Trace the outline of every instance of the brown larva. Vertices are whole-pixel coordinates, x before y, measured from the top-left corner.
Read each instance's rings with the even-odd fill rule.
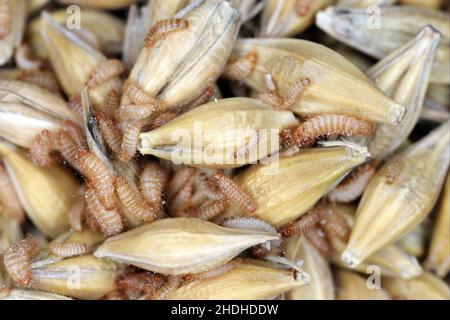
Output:
[[[193,188],[192,184],[189,182],[187,182],[176,195],[170,204],[170,207],[172,214],[177,215],[185,215],[185,209],[189,207],[191,204],[191,198],[193,194]]]
[[[200,173],[197,177],[197,184],[199,188],[209,199],[216,200],[220,200],[224,199],[224,195],[210,179],[205,173]]]
[[[331,209],[327,213],[324,217],[323,221],[321,223],[326,232],[340,239],[345,243],[348,241],[351,233],[351,228],[343,217],[338,214]]]
[[[143,171],[140,176],[140,188],[143,196],[145,200],[149,203],[154,205],[161,210],[162,207],[163,195],[163,191],[166,185],[167,181],[167,174],[161,167],[158,163],[154,162],[149,162],[145,167]]]
[[[311,82],[308,78],[302,78],[293,82],[288,88],[286,93],[284,97],[279,94],[277,89],[271,90],[264,93],[258,94],[256,98],[264,102],[265,103],[273,106],[280,109],[285,109],[292,105],[307,88]]]
[[[95,219],[95,223],[89,224],[94,227],[94,230],[97,225],[102,233],[107,236],[112,236],[117,234],[123,231],[124,227],[121,217],[119,213],[116,209],[107,210],[99,199],[98,194],[96,190],[92,188],[88,188],[86,192],[86,201],[88,210],[92,214],[87,218],[92,217]]]
[[[14,281],[17,284],[21,286],[29,286],[32,280],[31,263],[32,258],[37,250],[38,246],[37,242],[32,238],[28,237],[28,238],[23,239],[7,248],[3,255],[3,259],[4,265],[8,273]]]
[[[232,202],[238,205],[240,209],[247,213],[253,213],[256,209],[256,204],[251,197],[244,192],[236,185],[232,179],[225,175],[221,173],[217,173],[212,177],[220,190],[225,196],[227,198]]]
[[[327,211],[320,205],[313,208],[303,215],[298,219],[280,228],[279,232],[285,237],[290,237],[302,233],[309,228],[320,222]]]
[[[26,82],[34,84],[53,93],[57,93],[61,91],[57,80],[53,74],[49,72],[42,71],[36,70],[24,70],[17,76],[17,80]]]
[[[120,150],[118,154],[119,160],[125,163],[127,163],[132,159],[136,152],[139,139],[139,135],[142,127],[142,123],[136,120],[126,121],[123,131],[123,136]]]
[[[387,169],[386,180],[386,184],[392,184],[398,179],[401,172],[404,166],[404,161],[398,156],[393,159],[390,162],[387,166],[386,171]]]
[[[11,30],[11,20],[10,1],[8,0],[0,0],[0,39],[4,38],[5,37],[10,34]]]
[[[81,150],[77,155],[77,160],[76,162],[81,172],[92,186],[94,187],[103,206],[108,210],[113,209],[115,206],[114,182],[115,178],[113,172],[94,154],[84,150]]]
[[[136,217],[147,223],[153,221],[157,218],[156,215],[156,211],[154,207],[146,203],[144,199],[138,189],[134,184],[129,182],[124,176],[118,176],[115,182],[115,186],[117,195],[120,201],[127,210]]]
[[[229,199],[224,199],[222,200],[211,200],[205,203],[201,206],[197,208],[193,208],[186,211],[186,216],[197,218],[203,220],[210,220],[216,217],[226,209],[229,205]]]
[[[78,200],[72,205],[68,211],[69,223],[71,227],[72,230],[77,231],[81,231],[86,207],[86,203],[84,198]]]
[[[172,199],[180,190],[192,177],[195,173],[196,171],[197,170],[191,167],[184,166],[177,170],[174,174],[170,181],[168,188],[168,193],[169,199]]]
[[[156,22],[147,32],[144,41],[144,45],[146,48],[150,48],[154,47],[155,43],[161,39],[168,34],[180,30],[187,29],[189,25],[187,20],[183,19],[171,18]]]
[[[130,100],[133,104],[142,105],[151,104],[156,100],[153,96],[148,94],[139,87],[135,82],[128,80],[127,80],[124,85],[124,91],[126,95]]]
[[[324,232],[320,227],[318,224],[315,225],[305,230],[303,234],[309,241],[322,255],[327,256],[328,256],[331,250],[331,246]]]
[[[151,124],[150,123],[151,130],[153,130],[160,127],[174,119],[179,115],[175,112],[169,111],[161,114],[152,119]]]
[[[258,55],[256,51],[252,51],[241,57],[233,61],[229,61],[223,70],[223,76],[229,79],[238,81],[243,79],[247,77],[251,73],[255,67],[258,59]]]
[[[52,157],[51,153],[53,149],[53,135],[50,131],[45,129],[33,139],[32,144],[29,150],[29,157],[35,165],[40,166],[48,166],[52,165],[56,163],[54,157]]]
[[[54,136],[55,144],[54,148],[56,149],[69,164],[77,170],[81,171],[77,161],[79,150],[85,150],[79,147],[77,142],[74,141],[67,131],[63,130],[58,130]]]
[[[312,144],[318,139],[322,137],[326,137],[331,135],[350,136],[367,136],[373,134],[376,126],[371,123],[351,116],[330,114],[324,114],[311,117],[304,122],[297,126],[286,129],[282,132],[281,137],[283,144],[289,147],[294,145],[301,147]]]
[[[150,273],[152,272],[127,272],[119,276],[116,282],[118,288],[122,290],[135,290],[140,292],[140,294],[151,294],[164,285],[164,280],[161,275]]]
[[[21,222],[23,221],[25,217],[24,210],[23,210],[19,199],[14,189],[13,184],[0,158],[0,205],[8,216]]]
[[[110,59],[104,61],[97,65],[93,71],[89,75],[86,84],[89,89],[91,89],[106,82],[114,77],[119,76],[125,71],[125,67],[121,61],[116,59]]]
[[[116,127],[112,119],[109,115],[104,112],[98,111],[96,114],[97,123],[102,136],[105,142],[112,151],[116,154],[120,152],[122,140],[121,133]]]
[[[89,248],[87,244],[82,243],[78,243],[72,242],[74,243],[53,243],[49,245],[49,249],[51,253],[57,256],[62,257],[71,257],[83,255],[89,252]]]
[[[115,113],[119,107],[120,101],[120,95],[116,90],[112,89],[106,94],[105,101],[104,103],[105,107],[104,109],[106,113],[111,115]]]
[[[240,264],[243,261],[239,258],[236,258],[218,267],[204,272],[192,274],[189,274],[183,278],[187,281],[197,281],[215,278],[224,274],[230,271]]]
[[[84,119],[84,113],[82,105],[80,96],[73,96],[75,97],[70,97],[69,100],[68,105],[71,110],[81,119]]]
[[[364,164],[358,167],[354,170],[337,186],[328,194],[328,198],[330,201],[347,203],[356,200],[363,192],[373,176],[375,175],[376,169],[375,163],[373,161]]]
[[[234,158],[240,160],[244,160],[248,157],[248,161],[252,161],[256,160],[257,153],[257,149],[259,145],[260,141],[262,137],[262,133],[260,132],[256,132],[256,133],[250,136],[248,142],[236,151],[234,155]]]
[[[158,289],[153,293],[148,295],[145,295],[140,299],[163,300],[172,292],[178,288],[182,281],[182,278],[178,276],[168,276],[167,280],[162,287]]]
[[[135,104],[121,105],[118,109],[117,114],[117,118],[122,121],[133,120],[143,120],[152,116],[155,112],[159,110],[160,107],[156,99],[152,102],[147,104]]]
[[[302,17],[306,16],[309,12],[313,3],[311,0],[296,0],[295,5],[295,11],[298,16]]]
[[[76,124],[71,121],[65,119],[64,124],[64,129],[67,133],[77,145],[80,149],[88,149],[87,140],[86,142],[85,134],[81,128]]]

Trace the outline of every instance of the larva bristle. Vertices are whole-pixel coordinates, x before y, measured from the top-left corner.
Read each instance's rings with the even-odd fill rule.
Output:
[[[181,189],[192,177],[195,173],[196,171],[197,170],[191,167],[184,166],[177,170],[174,174],[170,181],[168,188],[168,195],[169,199],[172,199]]]
[[[351,116],[330,114],[324,114],[311,117],[298,126],[285,129],[280,136],[283,144],[289,147],[292,146],[304,147],[313,143],[320,138],[332,135],[347,136],[367,136],[373,134],[376,128],[374,124]]]
[[[303,234],[309,241],[322,255],[327,256],[328,256],[331,251],[331,246],[324,232],[320,227],[318,224],[315,225],[305,230]]]
[[[89,75],[86,84],[89,89],[95,88],[95,87],[100,85],[113,78],[120,75],[125,72],[125,68],[123,64],[120,60],[114,59],[110,59],[102,62],[98,64],[95,68]]]
[[[140,176],[140,187],[142,194],[144,198],[148,203],[153,205],[161,210],[162,206],[163,198],[163,191],[165,188],[168,179],[166,171],[162,169],[158,163],[154,162],[149,162],[151,163],[147,163],[143,171]]]
[[[221,200],[225,198],[224,194],[220,191],[217,187],[210,179],[205,173],[200,173],[197,177],[197,183],[199,188],[209,199],[214,200]]]
[[[69,224],[70,224],[72,230],[77,231],[81,231],[82,229],[82,225],[84,218],[86,207],[86,203],[84,198],[78,200],[72,205],[68,211]]]
[[[223,70],[223,76],[229,79],[238,81],[243,79],[247,77],[253,70],[257,63],[258,55],[256,51],[252,51],[234,61],[229,61]]]
[[[221,173],[215,173],[213,178],[219,189],[225,196],[227,198],[232,202],[239,206],[240,209],[247,213],[253,213],[256,209],[256,204],[250,196],[248,195],[237,186],[232,179],[225,175]]]
[[[49,249],[51,253],[57,256],[68,258],[66,257],[71,257],[83,255],[89,252],[89,248],[87,244],[81,243],[53,243],[49,245]]]
[[[112,89],[111,89],[107,94],[105,98],[104,107],[105,112],[109,115],[113,115],[118,110],[120,103],[120,95],[116,90]]]
[[[182,30],[187,29],[189,25],[187,20],[183,19],[171,18],[156,22],[147,32],[144,40],[144,44],[145,48],[153,48],[157,41],[158,41],[168,34],[173,32]]]
[[[386,183],[389,184],[393,184],[398,178],[404,166],[404,163],[401,158],[397,156],[393,159],[391,161],[387,166]]]
[[[122,139],[120,131],[116,127],[113,120],[109,115],[104,112],[99,111],[95,113],[100,132],[104,140],[110,149],[116,154],[120,153]]]
[[[324,216],[327,211],[319,205],[313,208],[303,215],[298,219],[280,228],[279,231],[284,237],[290,237],[298,234],[303,233],[309,228],[320,222]]]
[[[151,294],[164,285],[164,278],[160,275],[149,272],[145,272],[127,272],[119,276],[116,282],[118,288],[122,290],[133,290],[140,291],[141,294]]]
[[[168,276],[168,278],[161,288],[160,288],[153,293],[149,295],[144,295],[141,299],[159,300],[163,300],[172,292],[177,289],[182,282],[182,278],[177,276]]]
[[[0,158],[0,206],[8,216],[21,222],[25,219],[25,214],[20,201],[14,189],[13,184]]]
[[[70,97],[69,100],[68,105],[71,110],[81,119],[84,119],[84,113],[82,105],[80,96],[73,96],[75,97]]]
[[[38,246],[37,242],[32,238],[28,237],[28,238],[23,239],[7,248],[4,253],[3,258],[4,265],[8,273],[17,285],[23,286],[25,287],[30,285],[32,280],[31,263],[32,258],[37,250]]]
[[[292,105],[311,83],[310,79],[306,78],[302,78],[295,81],[290,85],[284,98],[284,103],[283,107],[286,108]],[[308,0],[303,0],[306,1],[310,1]]]
[[[96,220],[90,225],[96,229],[97,225],[101,232],[105,235],[109,237],[117,234],[123,231],[124,227],[121,216],[116,209],[107,210],[104,206],[100,200],[98,196],[97,190],[93,188],[89,188],[86,192],[86,199],[87,207],[90,213],[92,218]]]
[[[132,103],[138,105],[144,105],[153,103],[156,100],[153,96],[148,94],[139,87],[135,82],[128,80],[127,80],[124,85],[124,92],[131,102]]]
[[[80,148],[78,144],[73,140],[67,131],[63,130],[58,130],[55,135],[55,144],[54,149],[59,152],[66,161],[74,168],[79,171],[81,170],[79,167],[77,159],[78,158],[78,154],[82,149],[84,152],[84,149]]]
[[[130,182],[123,176],[118,176],[115,182],[116,193],[119,199],[122,204],[131,214],[140,219],[146,223],[156,220],[156,212],[155,208],[151,205],[147,204],[138,189],[134,184]]]
[[[197,281],[215,278],[224,274],[230,271],[240,264],[243,261],[239,258],[236,258],[214,269],[199,273],[191,274],[186,275],[184,278],[186,281]]]
[[[338,214],[331,209],[327,213],[324,217],[322,224],[323,227],[327,233],[337,237],[345,243],[347,243],[349,239],[351,232],[351,228],[343,217]]]
[[[114,189],[114,183],[115,179],[114,175],[108,167],[94,154],[84,150],[78,152],[76,162],[82,174],[95,189],[98,195],[98,198],[107,211],[115,208],[115,201],[116,201]]]
[[[132,159],[136,152],[139,139],[139,135],[142,127],[142,123],[136,120],[126,121],[123,131],[123,136],[120,150],[118,154],[118,159],[124,163],[128,163]]]
[[[209,220],[213,219],[223,212],[229,205],[229,199],[224,199],[222,200],[214,200],[208,201],[198,208],[194,208],[190,209],[186,213],[187,216],[194,217],[198,219],[205,220]]]
[[[86,140],[84,131],[76,124],[71,121],[65,119],[64,124],[64,129],[70,137],[77,145],[80,149],[88,150],[88,145]]]
[[[176,195],[170,204],[170,207],[172,214],[179,216],[183,216],[185,215],[185,211],[191,204],[191,198],[193,194],[193,187],[191,183],[187,182]]]
[[[49,91],[49,92],[56,93],[60,92],[60,87],[57,80],[53,74],[49,72],[42,71],[36,70],[24,70],[15,78],[20,81],[31,83]]]
[[[328,199],[333,202],[339,202],[346,203],[351,202],[357,199],[363,192],[373,176],[374,176],[376,171],[376,167],[374,161],[371,161],[360,166],[353,170],[348,177],[347,177],[337,186],[328,194]]]
[[[296,0],[295,5],[295,11],[298,16],[302,17],[306,16],[309,12],[313,3],[313,1],[309,0]]]
[[[133,120],[143,120],[152,116],[156,112],[158,111],[160,107],[158,103],[155,98],[155,100],[149,103],[145,104],[135,104],[121,105],[118,109],[116,114],[118,119],[122,121]]]
[[[11,30],[11,20],[10,1],[8,0],[0,0],[0,39],[4,38],[5,37],[10,34]]]
[[[175,112],[169,111],[167,112],[165,112],[155,117],[151,122],[151,130],[153,130],[160,127],[174,119],[179,115]]]
[[[47,166],[54,165],[56,162],[54,158],[51,154],[53,147],[54,142],[53,141],[53,134],[48,130],[44,130],[34,138],[28,154],[33,163],[38,166]]]
[[[239,159],[243,160],[247,158],[248,157],[249,159],[247,160],[252,161],[256,160],[257,153],[257,149],[259,145],[260,141],[262,137],[262,133],[258,132],[256,132],[249,137],[248,142],[235,152],[234,157],[235,159]],[[251,158],[256,158],[254,159]]]

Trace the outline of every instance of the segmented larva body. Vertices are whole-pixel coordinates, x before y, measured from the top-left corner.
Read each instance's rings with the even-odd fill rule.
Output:
[[[134,120],[143,120],[151,116],[160,109],[159,103],[155,100],[147,104],[133,104],[123,105],[119,107],[117,112],[117,116],[121,121]]]
[[[45,129],[39,134],[34,138],[30,149],[29,150],[29,156],[33,163],[38,166],[48,166],[52,165],[56,163],[55,159],[52,157],[51,153],[53,149],[53,136],[50,131]]]
[[[32,258],[36,251],[38,246],[36,241],[31,238],[25,238],[7,248],[3,255],[3,259],[4,265],[8,273],[14,281],[17,284],[21,286],[29,286],[32,280],[31,263]]]
[[[176,195],[170,204],[170,208],[172,212],[172,214],[185,216],[186,214],[185,209],[189,207],[191,204],[191,198],[193,194],[193,187],[191,183],[186,183]]]
[[[8,0],[0,0],[0,39],[1,39],[7,36],[11,31],[11,20],[10,1]]]
[[[87,222],[94,230],[98,226],[103,234],[107,236],[112,236],[117,234],[121,232],[124,228],[123,224],[122,219],[119,213],[116,209],[107,210],[102,203],[99,198],[96,190],[92,188],[88,188],[86,192],[86,201],[88,210],[92,214],[88,218]],[[90,217],[94,219],[94,221],[89,222]]]
[[[116,90],[112,89],[106,94],[105,99],[105,103],[104,101],[105,108],[105,112],[110,115],[112,115],[116,112],[119,107],[120,103],[120,95]]]
[[[164,280],[161,275],[155,274],[148,272],[142,272],[138,273],[134,272],[127,272],[120,275],[116,282],[118,288],[124,290],[136,290],[141,292],[141,294],[145,294],[154,293],[154,291],[160,288],[164,285]]]
[[[71,110],[81,119],[84,119],[84,113],[82,105],[80,96],[73,96],[75,97],[70,97],[69,100],[68,105]]]
[[[252,72],[256,65],[258,60],[258,55],[256,51],[252,51],[234,61],[229,61],[226,65],[223,70],[223,76],[229,79],[238,81],[246,78]]]
[[[159,208],[162,208],[163,192],[166,185],[168,177],[167,178],[167,173],[163,170],[159,164],[155,162],[151,162],[146,165],[143,171],[140,176],[140,188],[143,196],[145,200],[149,203],[154,205]]]
[[[146,35],[144,41],[144,45],[146,48],[150,48],[154,47],[157,41],[158,41],[168,34],[173,32],[182,30],[188,28],[189,24],[187,20],[183,19],[173,18],[157,21],[149,30]]]
[[[97,122],[102,136],[109,148],[116,154],[120,153],[121,147],[122,139],[120,131],[116,127],[111,117],[107,114],[103,112],[97,111],[96,116]]]
[[[188,210],[187,215],[188,216],[194,217],[203,220],[210,220],[216,217],[221,213],[228,207],[230,203],[228,199],[224,199],[215,201],[217,200],[208,201],[198,208],[193,208]]]
[[[311,82],[311,80],[307,78],[300,78],[295,81],[291,84],[290,85],[284,98],[284,102],[283,107],[286,108],[292,105],[305,90],[310,86]]]
[[[321,137],[326,137],[331,135],[352,136],[367,136],[373,134],[375,130],[375,126],[372,123],[349,116],[344,115],[324,114],[311,117],[298,126],[289,128],[284,130],[281,136],[283,143],[288,146],[292,146],[295,145],[301,147],[311,144]]]
[[[34,70],[24,70],[17,76],[17,80],[26,82],[34,84],[53,93],[57,93],[60,92],[60,87],[55,77],[52,73],[44,71]]]
[[[0,159],[0,205],[8,216],[19,221],[23,221],[25,217],[24,210],[23,210],[19,199],[15,191],[11,180],[7,172]]]
[[[81,149],[77,156],[77,164],[81,172],[92,186],[94,187],[98,195],[98,198],[106,210],[109,210],[115,208],[115,199],[114,185],[115,177],[109,168],[94,154]]]
[[[85,138],[85,134],[81,128],[76,124],[71,121],[65,119],[64,124],[64,129],[71,138],[77,145],[80,149],[88,149],[88,145],[86,140]]]
[[[130,99],[131,103],[135,104],[140,105],[152,104],[155,100],[153,96],[148,94],[143,90],[133,81],[127,80],[124,85],[124,91],[126,96]]]
[[[363,192],[373,176],[375,175],[376,169],[375,163],[373,161],[364,164],[358,167],[350,173],[351,174],[347,177],[328,194],[329,201],[346,203],[351,202],[357,199]]]
[[[245,212],[250,213],[254,212],[256,209],[256,205],[252,198],[244,192],[236,185],[232,179],[225,175],[221,173],[217,173],[212,177],[222,193],[232,202],[239,206],[239,208]]]
[[[117,76],[119,76],[126,70],[123,64],[120,60],[114,59],[111,59],[100,62],[95,68],[89,75],[86,84],[89,89],[94,88]]]
[[[135,185],[131,183],[123,176],[118,176],[115,182],[115,186],[117,195],[120,201],[127,210],[136,217],[142,220],[147,223],[156,220],[156,211],[152,206],[147,204],[139,191]]]
[[[184,279],[187,281],[197,281],[215,278],[224,274],[230,271],[240,264],[242,261],[240,258],[236,258],[218,267],[204,272],[191,274],[186,275]]]
[[[268,92],[258,93],[255,97],[255,98],[271,106],[278,107],[276,108],[281,108],[284,104],[285,103],[285,99],[276,91],[266,91]]]
[[[391,160],[391,161],[387,166],[386,183],[390,185],[391,184],[392,184],[398,179],[400,174],[404,167],[404,163],[402,159],[398,156]]]
[[[345,244],[348,241],[351,233],[351,229],[344,218],[340,215],[335,212],[331,209],[327,213],[324,217],[323,221],[321,222],[323,227],[327,233],[332,235],[342,240]]]
[[[182,167],[176,171],[170,181],[168,189],[168,193],[169,199],[173,198],[180,190],[192,177],[196,172],[196,169],[195,169],[191,167]]]
[[[248,156],[252,155],[252,151],[253,153],[257,148],[262,137],[262,133],[260,132],[256,132],[256,133],[250,136],[248,142],[238,150],[236,151],[234,155],[235,159],[244,159]],[[256,160],[257,152],[257,150],[255,153],[255,159],[248,159],[251,160]]]
[[[309,228],[320,222],[323,217],[325,216],[326,210],[320,206],[318,206],[313,208],[303,215],[298,219],[280,228],[279,232],[285,237],[290,237],[302,233]]]
[[[142,127],[142,123],[137,120],[126,121],[123,131],[123,136],[120,150],[118,154],[119,160],[125,163],[127,163],[132,159],[136,152],[139,139],[139,135]]]
[[[197,177],[197,183],[199,188],[209,199],[214,200],[221,200],[225,198],[224,194],[220,191],[217,187],[209,178],[206,174],[202,172]]]
[[[311,0],[296,0],[295,5],[295,11],[298,16],[302,17],[306,16],[309,12],[313,3],[313,1]]]
[[[55,135],[55,148],[69,164],[77,170],[81,172],[78,162],[78,156],[80,151],[83,150],[72,138],[67,131],[62,130],[58,130],[58,131]]]
[[[49,245],[49,249],[51,253],[57,256],[62,257],[71,257],[83,255],[89,252],[89,247],[87,244],[83,243],[74,243],[76,242],[70,243],[53,243]]]
[[[150,298],[153,300],[164,300],[169,294],[177,289],[180,285],[182,281],[182,278],[177,276],[168,276],[168,278],[164,285],[153,293],[151,296],[149,295],[143,297],[143,299]]]
[[[176,112],[168,111],[169,112],[165,112],[155,117],[151,122],[151,129],[153,130],[160,127],[174,119],[179,115]]]
[[[76,201],[75,202],[68,211],[69,224],[70,224],[72,230],[77,231],[81,231],[82,229],[82,225],[86,208],[86,203],[84,198]]]
[[[320,227],[318,224],[315,225],[305,230],[303,234],[309,241],[319,252],[325,256],[329,255],[329,254],[331,250],[331,246],[324,232]]]

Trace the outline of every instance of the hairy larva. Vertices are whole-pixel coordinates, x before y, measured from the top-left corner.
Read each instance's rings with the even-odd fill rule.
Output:
[[[53,149],[53,134],[49,130],[45,129],[41,133],[34,137],[33,141],[28,153],[29,157],[35,165],[40,166],[48,166],[52,165],[56,163],[54,157],[52,157],[51,153]]]
[[[116,127],[112,119],[109,115],[104,112],[98,111],[96,114],[97,123],[102,136],[104,140],[110,149],[116,154],[120,152],[122,140],[121,133]]]
[[[304,93],[307,88],[311,84],[311,80],[307,78],[300,78],[302,79],[298,79],[291,84],[290,85],[284,98],[284,103],[282,107],[286,108],[294,103],[302,93]]]
[[[225,196],[227,198],[232,202],[238,205],[241,210],[248,213],[254,212],[256,209],[256,205],[252,198],[244,192],[236,185],[232,179],[225,175],[221,173],[217,173],[213,175],[213,178],[220,190]]]
[[[331,246],[324,232],[318,224],[317,224],[305,230],[303,234],[316,249],[325,256],[329,254],[331,250]]]
[[[337,186],[328,194],[328,198],[330,201],[347,203],[356,200],[363,192],[373,176],[374,176],[376,171],[376,167],[374,161],[371,161],[360,166],[355,169]]]
[[[199,188],[209,199],[216,200],[221,200],[225,198],[224,194],[218,189],[218,188],[210,179],[205,173],[200,173],[197,177],[197,184]]]
[[[82,229],[82,225],[86,208],[86,203],[84,198],[80,199],[78,199],[70,208],[68,211],[69,224],[70,224],[72,230],[77,231],[81,231]]]
[[[132,159],[136,152],[139,139],[139,135],[142,127],[142,123],[137,120],[126,121],[123,131],[123,136],[120,150],[118,154],[119,160],[125,163],[127,163]]]
[[[34,84],[53,93],[57,93],[60,92],[60,87],[57,80],[53,74],[49,72],[37,70],[25,70],[20,72],[16,79],[22,81]]]
[[[172,292],[178,288],[182,281],[182,278],[178,276],[168,276],[167,280],[163,285],[163,286],[150,295],[144,295],[141,299],[162,300],[164,300],[168,295],[168,294]]]
[[[176,171],[170,181],[168,188],[168,195],[169,199],[172,199],[180,190],[192,177],[196,172],[196,171],[197,170],[192,167],[183,166]]]
[[[90,218],[91,217],[95,219],[95,223],[91,224],[94,228],[98,225],[102,233],[107,236],[112,236],[117,234],[123,231],[124,227],[121,216],[117,210],[113,208],[114,209],[107,210],[99,199],[98,194],[96,190],[92,188],[88,188],[86,192],[86,198],[87,208],[91,214]]]
[[[258,59],[258,55],[256,51],[252,51],[241,57],[233,61],[229,61],[226,65],[223,70],[223,76],[229,79],[238,81],[243,79],[247,77],[251,73],[255,67]]]
[[[19,199],[14,189],[13,184],[0,158],[0,205],[8,216],[21,222],[23,221],[25,217],[24,210],[23,210]]]
[[[248,142],[245,144],[235,152],[234,157],[236,159],[244,159],[249,156],[249,160],[252,161],[256,159],[257,154],[257,149],[261,140],[262,136],[262,132],[256,132],[250,136]],[[251,157],[252,155],[255,159],[252,159]],[[255,153],[254,155],[251,153]]]
[[[140,188],[143,196],[145,200],[149,203],[154,205],[158,208],[162,208],[163,195],[163,191],[166,185],[167,181],[167,173],[161,167],[157,162],[151,162],[146,164],[146,165],[140,176]]]
[[[181,189],[176,195],[170,204],[170,207],[172,214],[177,215],[185,215],[185,209],[189,207],[191,204],[191,198],[193,194],[193,188],[192,184],[188,182]]]
[[[236,258],[218,267],[204,272],[186,275],[184,278],[187,281],[196,281],[209,279],[218,277],[232,270],[233,269],[243,261],[239,258]]]
[[[348,241],[351,233],[351,228],[343,217],[336,213],[332,209],[327,211],[327,214],[324,215],[324,218],[321,223],[323,227],[327,233],[337,237],[345,243]]]
[[[387,169],[386,179],[386,183],[390,185],[391,184],[392,184],[398,179],[401,172],[404,166],[404,161],[398,156],[391,160],[391,161],[387,166],[386,171]]]
[[[144,91],[133,81],[127,80],[124,85],[124,91],[126,95],[131,101],[133,104],[142,105],[151,104],[156,100],[153,96],[148,94]]]
[[[107,211],[115,208],[115,200],[114,183],[115,179],[114,175],[108,167],[94,154],[84,150],[80,150],[77,155],[77,160],[76,162],[81,172],[96,191],[98,195],[98,198]]]
[[[124,176],[118,176],[115,182],[115,186],[117,195],[120,201],[127,210],[136,217],[147,223],[156,220],[156,211],[154,207],[146,203],[144,199],[138,189],[134,184],[129,182]]]
[[[70,97],[69,100],[68,105],[71,110],[81,119],[84,119],[84,113],[82,105],[80,96],[73,96],[75,97]]]
[[[38,246],[37,242],[33,238],[30,237],[23,239],[7,248],[4,253],[3,258],[4,265],[8,273],[14,281],[17,284],[21,286],[29,286],[32,280],[31,263],[32,258],[37,250]]]
[[[179,115],[175,112],[169,111],[161,114],[152,119],[151,124],[150,123],[151,130],[153,130],[160,127],[174,119]]]
[[[133,290],[140,291],[141,294],[151,294],[164,285],[164,278],[160,275],[149,272],[127,272],[120,275],[116,282],[118,288],[122,290]]]
[[[78,162],[78,156],[80,151],[84,149],[79,146],[72,138],[67,131],[63,130],[59,130],[55,134],[54,142],[55,146],[55,150],[57,150],[68,163],[74,168],[79,171],[81,171]]]
[[[31,59],[30,54],[31,56],[30,46],[24,43],[17,48],[16,48],[14,57],[15,59],[16,66],[20,69],[25,70],[38,70],[44,66],[44,61],[40,59]]]
[[[227,198],[222,200],[211,200],[206,202],[198,208],[192,208],[186,211],[186,215],[188,216],[197,218],[203,220],[210,220],[216,217],[221,213],[228,207],[230,202]]]
[[[114,77],[119,76],[124,72],[125,72],[125,68],[123,64],[120,60],[114,59],[110,59],[102,62],[98,64],[95,68],[89,75],[86,84],[89,89],[91,89],[106,82]]]
[[[81,128],[76,124],[71,121],[65,119],[64,124],[64,129],[73,141],[77,144],[78,148],[86,150],[88,149],[88,145],[85,136],[85,134]]]
[[[285,129],[281,134],[281,139],[284,145],[289,146],[297,146],[302,147],[314,143],[318,138],[325,137],[332,135],[349,136],[367,136],[373,134],[375,130],[375,126],[372,123],[349,116],[344,115],[324,114],[311,117],[304,122],[297,126]]]
[[[187,29],[189,25],[187,20],[183,19],[171,18],[156,22],[148,31],[145,36],[144,45],[146,48],[150,48],[154,47],[155,43],[161,39],[168,34],[180,30]]]
[[[323,207],[319,205],[313,208],[299,218],[295,221],[291,222],[284,226],[279,229],[279,232],[285,237],[290,237],[302,233],[309,228],[320,222],[325,215],[326,211]]]
[[[296,0],[295,5],[295,11],[298,16],[302,17],[306,16],[309,12],[313,3],[313,1],[309,0]]]
[[[133,120],[143,120],[152,116],[156,112],[158,111],[160,107],[156,99],[152,102],[147,104],[135,104],[121,105],[118,109],[117,114],[117,118],[122,121]]]
[[[112,89],[107,93],[107,94],[105,98],[105,103],[104,101],[105,108],[104,108],[106,113],[110,115],[114,114],[117,110],[119,108],[120,102],[120,95],[116,90]]]
[[[1,39],[5,37],[10,34],[11,30],[11,25],[12,19],[11,21],[10,1],[8,0],[0,0],[0,39]]]
[[[83,255],[89,252],[89,247],[87,244],[81,243],[74,243],[76,242],[70,243],[53,243],[49,245],[49,249],[51,253],[57,256],[62,257],[71,257]]]

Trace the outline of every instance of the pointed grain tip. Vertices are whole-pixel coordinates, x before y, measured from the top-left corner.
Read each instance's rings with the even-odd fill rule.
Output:
[[[350,268],[354,268],[358,266],[362,261],[361,259],[354,254],[350,252],[346,251],[344,251],[341,256],[341,258]]]
[[[390,107],[388,116],[391,123],[391,124],[395,126],[401,123],[406,114],[407,110],[403,105],[396,103],[395,103]]]

